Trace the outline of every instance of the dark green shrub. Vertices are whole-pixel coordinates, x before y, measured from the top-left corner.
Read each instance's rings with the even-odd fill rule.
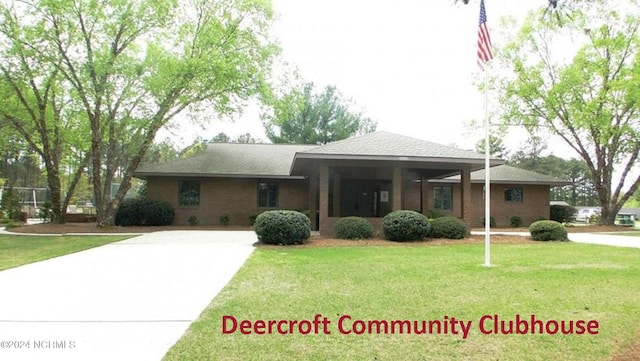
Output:
[[[195,226],[199,224],[199,220],[198,220],[197,216],[193,215],[191,215],[188,219],[187,221],[190,226]]]
[[[522,218],[519,216],[512,216],[510,219],[510,223],[511,227],[515,227],[516,228],[521,226],[522,224]]]
[[[431,221],[431,228],[429,236],[433,238],[462,239],[467,235],[467,227],[465,223],[459,219],[451,216],[444,217],[438,218]]]
[[[490,225],[490,228],[495,228],[496,226],[496,221],[495,217],[491,216],[490,217],[489,221]],[[483,217],[482,222],[483,227],[485,224],[485,218]]]
[[[17,195],[12,186],[4,189],[2,195],[0,204],[0,208],[4,211],[6,218],[17,221],[23,221],[24,218],[22,213],[20,204],[20,200]]]
[[[39,217],[42,221],[43,223],[47,223],[51,222],[53,215],[53,211],[51,202],[45,200],[39,210]]]
[[[536,221],[530,225],[529,230],[531,235],[531,239],[537,241],[548,241],[553,240],[564,241],[568,241],[567,232],[564,226],[560,223],[555,221],[547,220],[540,221]]]
[[[372,226],[366,219],[359,217],[352,216],[340,219],[334,226],[334,233],[336,238],[343,239],[368,239],[373,237],[374,231]]]
[[[256,219],[259,214],[253,214],[248,217],[250,226],[254,226]]]
[[[415,241],[424,239],[429,234],[430,226],[425,216],[417,212],[409,210],[400,210],[389,213],[384,217],[382,226],[385,238],[389,240],[401,242],[406,241]]]
[[[577,211],[574,207],[570,206],[562,205],[550,205],[550,220],[562,223],[566,223],[575,221],[575,215]]]
[[[447,215],[443,212],[435,209],[433,210],[428,211],[427,216],[428,219],[435,219],[440,218],[445,216]]]
[[[125,200],[120,206],[117,211],[114,223],[119,226],[163,226],[172,224],[175,216],[175,212],[171,204],[166,201],[160,201],[148,200],[136,198],[134,199]]]
[[[276,210],[274,211],[266,211],[257,216],[254,226],[254,229],[260,241],[267,244],[284,245],[303,244],[310,238],[310,221],[308,217],[300,212],[287,210]]]
[[[230,221],[230,217],[228,213],[223,213],[219,218],[219,220],[220,224],[224,226],[228,226]]]

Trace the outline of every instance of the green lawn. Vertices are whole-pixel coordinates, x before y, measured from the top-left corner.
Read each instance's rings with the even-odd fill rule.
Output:
[[[492,246],[492,268],[483,267],[483,245],[301,248],[257,249],[239,272],[167,354],[164,360],[555,360],[605,360],[624,351],[640,334],[640,250],[569,243],[532,243]],[[599,324],[598,335],[528,335],[481,334],[478,321],[484,316],[495,314],[502,320],[514,319],[518,315],[527,319],[533,314],[540,320],[596,320]],[[345,331],[352,330],[355,320],[443,320],[447,317],[471,322],[470,332],[466,340],[459,334],[387,334],[340,334],[337,321],[346,314],[353,319],[343,324]],[[294,326],[295,334],[222,334],[222,316],[232,316],[239,320],[312,320],[317,313],[327,318],[329,334],[324,334],[321,325],[319,334],[300,335]],[[492,322],[484,324],[491,329]]]
[[[0,235],[0,271],[6,269],[59,256],[103,245],[109,243],[129,238],[131,236],[28,236]]]

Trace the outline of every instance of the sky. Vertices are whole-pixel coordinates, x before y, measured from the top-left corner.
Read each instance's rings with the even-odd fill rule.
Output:
[[[297,68],[305,81],[314,82],[318,91],[329,85],[335,85],[342,94],[353,102],[353,108],[378,122],[378,129],[472,150],[476,142],[484,138],[484,130],[467,127],[471,120],[482,122],[484,118],[484,96],[477,84],[482,82],[484,75],[476,64],[476,47],[480,0],[471,0],[468,5],[448,0],[273,0],[273,7],[278,17],[272,30],[281,47],[283,59]],[[498,26],[500,17],[507,15],[522,19],[530,9],[546,5],[544,0],[515,1],[511,0],[485,0],[489,29],[494,45],[503,42]],[[196,133],[208,140],[221,131],[233,137],[249,132],[256,138],[267,140],[256,108],[250,107],[234,123],[216,121]],[[517,149],[523,140],[523,131],[513,130],[504,140],[508,148]],[[182,141],[189,144],[196,132],[182,134]]]

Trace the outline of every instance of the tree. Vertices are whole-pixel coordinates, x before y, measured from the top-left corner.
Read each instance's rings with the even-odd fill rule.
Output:
[[[299,88],[295,88],[280,98],[274,100],[271,111],[262,114],[263,123],[268,138],[274,143],[317,144],[325,144],[329,142],[345,139],[357,135],[375,131],[377,123],[359,113],[352,112],[349,108],[350,102],[345,100],[334,86],[327,86],[321,94],[314,93],[314,83],[305,83]]]
[[[491,156],[503,158],[507,156],[507,151],[504,145],[502,137],[491,135],[489,135],[489,151]],[[477,141],[475,147],[476,152],[484,154],[485,152],[485,138]]]
[[[640,109],[640,92],[636,89],[640,79],[640,15],[637,0],[631,0],[624,6],[615,7],[605,0],[583,3],[580,9],[572,10],[570,21],[560,27],[557,23],[531,13],[516,38],[502,51],[505,67],[510,64],[515,76],[502,78],[503,92],[501,96],[505,119],[525,125],[531,130],[544,126],[564,140],[586,163],[596,190],[602,211],[601,224],[613,224],[618,211],[640,185],[640,176],[629,179],[632,169],[637,168],[640,149],[640,122],[638,117]],[[575,51],[568,56],[571,46],[554,47],[554,42],[570,40],[575,44]],[[614,169],[620,172],[619,180],[614,184]]]
[[[237,112],[249,97],[262,93],[267,87],[266,78],[277,49],[269,40],[268,31],[272,18],[270,3],[260,0],[203,1],[143,0],[100,3],[90,0],[33,0],[21,2],[19,7],[2,6],[5,40],[19,49],[8,55],[17,63],[27,52],[31,57],[28,62],[43,70],[36,76],[22,72],[25,84],[51,84],[52,94],[61,94],[57,104],[68,112],[58,114],[63,121],[83,122],[89,131],[82,135],[89,139],[88,165],[92,182],[97,216],[99,225],[112,225],[115,212],[130,187],[133,173],[152,144],[157,132],[175,116],[188,108],[194,113],[204,109],[222,116]],[[119,179],[120,185],[115,198],[111,199],[111,183]],[[26,100],[31,104],[39,97],[35,95]],[[58,113],[53,109],[45,114],[49,117]],[[55,172],[56,164],[46,170]]]

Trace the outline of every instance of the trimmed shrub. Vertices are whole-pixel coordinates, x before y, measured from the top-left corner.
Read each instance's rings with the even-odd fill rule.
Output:
[[[163,226],[172,224],[175,216],[175,212],[171,204],[166,201],[160,201],[148,200],[136,198],[136,199],[125,200],[120,206],[116,214],[114,223],[118,226]]]
[[[372,226],[366,219],[359,217],[352,216],[348,217],[342,218],[334,225],[334,233],[336,238],[343,239],[368,239],[373,237],[374,231]]]
[[[230,221],[230,217],[228,213],[223,213],[219,218],[219,220],[220,224],[224,226],[228,226]]]
[[[429,236],[433,238],[460,239],[464,238],[467,234],[467,227],[465,223],[459,219],[451,216],[447,216],[445,217],[438,218],[431,221],[431,230]]]
[[[296,211],[284,210],[277,210],[273,211],[266,211],[257,216],[255,221],[254,228],[258,238],[262,242],[267,244],[282,245],[304,244],[310,238],[310,221],[308,217],[302,213]]]
[[[391,241],[403,242],[406,241],[416,241],[424,239],[429,234],[430,226],[426,217],[420,213],[409,210],[400,210],[389,213],[385,216],[383,220],[382,226],[385,238]]]
[[[435,219],[440,218],[445,216],[447,215],[443,212],[439,210],[435,209],[428,211],[427,216],[428,219]]]
[[[489,220],[490,228],[495,228],[496,226],[496,221],[495,217],[491,216],[490,216]],[[483,217],[482,221],[482,225],[484,228],[485,222],[485,217]]]
[[[562,241],[568,241],[567,232],[564,226],[560,223],[555,221],[547,220],[540,221],[536,221],[530,225],[529,230],[531,235],[531,239],[537,241],[549,241],[553,240]]]
[[[191,215],[188,219],[187,221],[190,226],[195,226],[199,224],[199,220],[198,220],[197,216],[193,215]]]
[[[560,205],[550,205],[550,220],[562,223],[566,223],[575,221],[575,215],[577,211],[574,207],[570,206]]]
[[[512,216],[510,219],[510,223],[511,227],[515,227],[516,228],[521,226],[522,224],[522,218],[519,216]]]

